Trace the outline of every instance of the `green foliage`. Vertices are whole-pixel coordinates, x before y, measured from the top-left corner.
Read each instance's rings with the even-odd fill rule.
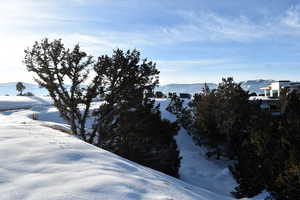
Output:
[[[272,199],[283,200],[290,200],[299,199],[300,195],[300,131],[300,114],[299,110],[300,102],[300,95],[295,93],[285,93],[281,99],[282,111],[281,116],[260,116],[261,121],[260,124],[253,127],[249,140],[245,141],[246,147],[244,145],[239,155],[238,165],[231,169],[239,185],[234,194],[238,197],[249,197],[259,193],[260,190],[267,189],[272,195]],[[243,149],[249,155],[243,155]],[[242,167],[243,163],[247,163],[243,169]],[[248,193],[252,191],[254,193]]]
[[[282,115],[279,122],[279,131],[278,142],[277,146],[274,146],[280,154],[277,154],[276,160],[271,160],[271,164],[278,166],[277,171],[273,170],[273,178],[274,182],[268,184],[268,189],[273,195],[277,199],[281,200],[300,199],[300,110],[299,112],[300,104],[300,94],[295,92],[288,92],[283,96],[282,103],[283,106],[282,111]],[[271,149],[269,149],[269,153],[271,154]]]
[[[259,105],[255,102],[249,102],[249,94],[242,89],[239,84],[235,83],[232,78],[222,79],[222,80],[217,89],[211,91],[207,86],[204,89],[201,94],[196,95],[191,103],[192,111],[194,119],[193,129],[191,133],[196,141],[200,144],[207,146],[212,151],[207,154],[210,156],[216,155],[218,159],[222,156],[231,159],[235,158],[237,152],[242,141],[246,138],[249,133],[249,128],[256,117],[256,112],[259,112]]]
[[[169,94],[170,102],[166,109],[168,111],[176,115],[180,114],[182,111],[184,100],[182,99],[174,93],[172,94],[173,93]]]
[[[167,105],[166,110],[172,113],[176,116],[177,120],[176,121],[183,127],[187,129],[189,129],[189,128],[191,124],[191,112],[185,104],[184,106],[184,102],[186,102],[178,96],[177,95],[176,93],[169,93],[170,102],[168,106]]]
[[[36,42],[32,48],[25,51],[25,58],[24,63],[26,64],[28,71],[34,72],[36,76],[35,80],[39,83],[40,86],[47,89],[61,115],[71,126],[73,134],[80,136],[83,140],[109,150],[124,157],[174,176],[178,176],[178,170],[180,163],[179,154],[176,143],[173,137],[177,134],[178,128],[177,124],[162,119],[159,111],[159,107],[154,105],[154,101],[150,98],[154,96],[154,89],[159,82],[158,78],[159,72],[156,68],[156,64],[146,59],[141,60],[139,52],[135,50],[124,52],[119,49],[115,50],[111,57],[106,55],[100,56],[96,61],[81,50],[78,44],[72,50],[65,48],[61,40],[55,40],[49,43],[48,39],[44,39],[40,43]],[[100,107],[91,113],[90,109],[92,100],[97,97],[103,98],[104,102]],[[93,114],[95,118],[92,129],[86,132],[86,120]],[[95,75],[91,83],[87,84],[91,69]],[[67,87],[67,83],[71,82],[70,87]]]
[[[176,124],[162,119],[161,118],[158,106],[154,106],[154,100],[151,99],[154,89],[158,83],[158,71],[154,63],[144,60],[140,61],[140,53],[135,50],[131,52],[129,50],[125,53],[120,50],[115,50],[112,57],[106,56],[100,57],[96,70],[103,74],[105,82],[105,98],[106,104],[102,105],[99,110],[94,113],[98,120],[95,126],[98,126],[98,145],[121,156],[160,171],[164,172],[173,176],[178,176],[178,170],[180,163],[179,153],[177,150],[177,146],[173,136],[177,134],[178,128]]]
[[[26,88],[23,84],[22,82],[18,82],[16,85],[16,89],[19,93],[20,96],[24,95],[23,94],[23,92]]]
[[[81,51],[79,45],[76,45],[72,50],[65,48],[61,40],[55,40],[50,43],[47,38],[34,44],[32,48],[25,49],[25,57],[24,62],[27,67],[28,71],[32,72],[36,75],[35,80],[40,86],[47,89],[55,105],[59,111],[61,116],[70,124],[73,134],[80,136],[83,140],[88,141],[92,138],[87,138],[85,130],[85,123],[90,113],[89,109],[93,98],[94,98],[100,93],[99,86],[103,85],[100,76],[95,76],[92,83],[90,83],[87,87],[83,85],[87,79],[89,74],[89,70],[96,65],[97,65],[90,55],[89,57],[85,52]],[[80,111],[79,106],[80,104],[84,107],[83,112]],[[67,81],[71,84],[70,88],[67,88]]]
[[[119,116],[118,121],[112,130],[110,127],[105,127],[114,132],[106,137],[103,144],[102,142],[102,147],[123,157],[141,164],[163,172],[173,176],[178,177],[178,171],[180,164],[179,152],[177,150],[177,146],[175,141],[173,138],[177,133],[178,129],[177,125],[166,120],[161,120],[160,112],[156,109],[150,111],[143,107],[141,107],[137,110],[133,111],[125,111]]]

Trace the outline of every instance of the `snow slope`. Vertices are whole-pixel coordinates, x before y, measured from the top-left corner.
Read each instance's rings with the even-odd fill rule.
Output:
[[[129,161],[106,151],[88,144],[70,135],[42,126],[38,121],[34,121],[24,117],[17,118],[9,115],[4,115],[0,114],[0,139],[1,143],[0,148],[0,200],[21,199],[39,200],[44,199],[67,200],[76,199],[85,200],[100,199],[134,199],[182,200],[187,199],[212,200],[225,200],[230,198],[224,197],[204,189],[187,184],[179,180]]]
[[[168,176],[148,168],[144,167],[86,143],[70,135],[53,129],[66,130],[70,129],[60,117],[56,109],[50,105],[51,101],[46,100],[42,103],[38,101],[33,103],[32,99],[0,97],[0,107],[4,108],[7,106],[12,109],[30,105],[31,109],[2,111],[0,115],[0,195],[0,199],[100,199],[159,199],[178,200],[185,199],[226,200],[233,199],[230,194],[236,184],[227,168],[228,162],[209,160],[205,157],[205,149],[194,144],[191,138],[182,128],[176,138],[181,157],[180,180]],[[162,117],[172,121],[176,120],[175,116],[164,110],[169,102],[165,99],[161,99],[156,102],[161,104]],[[29,119],[32,114],[37,112],[39,121]],[[250,200],[262,200],[267,194],[263,194]]]

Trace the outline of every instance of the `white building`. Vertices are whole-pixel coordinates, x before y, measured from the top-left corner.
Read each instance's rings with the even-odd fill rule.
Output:
[[[283,80],[279,81],[271,83],[272,84],[266,87],[260,89],[264,90],[265,97],[277,98],[281,96],[280,95],[281,90],[286,88],[287,89],[290,91],[291,91],[295,90],[300,91],[300,83],[298,82],[293,82],[287,80]]]

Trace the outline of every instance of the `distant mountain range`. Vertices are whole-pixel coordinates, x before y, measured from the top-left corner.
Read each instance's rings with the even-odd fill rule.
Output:
[[[169,84],[160,86],[156,89],[157,91],[161,91],[166,94],[170,92],[183,93],[192,93],[190,94],[199,93],[203,88],[205,83],[196,83],[192,84]],[[243,89],[250,92],[250,93],[254,92],[258,94],[263,93],[263,91],[259,88],[265,87],[271,84],[275,80],[267,80],[259,79],[257,80],[249,80],[240,82]],[[211,89],[216,89],[218,85],[214,83],[207,83],[208,87]]]
[[[204,87],[205,83],[196,83],[192,84],[169,84],[160,86],[155,90],[163,92],[164,94],[168,94],[170,92],[175,93],[173,92],[180,93],[191,93],[189,94],[199,93]],[[213,83],[207,83],[208,87],[211,89],[213,89],[217,87],[217,84]]]
[[[169,84],[160,86],[155,90],[157,91],[161,91],[166,94],[170,92],[183,93],[191,93],[189,94],[199,93],[203,88],[205,83],[196,83],[192,84]],[[257,80],[251,80],[240,82],[243,89],[244,89],[250,92],[254,92],[258,94],[264,92],[259,88],[264,87],[265,87],[275,81],[273,80],[264,80],[261,79]],[[14,96],[18,94],[16,90],[16,86],[17,82],[11,82],[7,83],[0,83],[0,96],[8,95],[10,96]],[[48,93],[46,89],[41,88],[36,84],[26,83],[22,83],[24,84],[26,88],[24,92],[30,92],[34,94],[36,96],[46,96]],[[218,85],[214,83],[207,83],[210,89],[215,89]]]

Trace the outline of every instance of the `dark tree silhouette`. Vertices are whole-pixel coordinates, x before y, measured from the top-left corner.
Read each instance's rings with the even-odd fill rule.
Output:
[[[23,94],[23,92],[26,88],[22,82],[18,82],[16,85],[16,89],[19,93],[20,96],[24,95]]]
[[[135,50],[124,52],[121,50],[116,50],[111,57],[106,55],[99,57],[96,62],[92,57],[81,51],[78,44],[71,50],[64,47],[60,39],[49,42],[47,38],[40,42],[36,42],[33,47],[25,50],[25,58],[24,62],[28,70],[35,73],[35,79],[41,87],[46,88],[63,118],[70,124],[73,134],[80,136],[83,140],[116,153],[126,158],[169,174],[174,176],[178,176],[178,170],[180,163],[179,153],[173,136],[177,134],[178,127],[176,123],[172,123],[166,120],[161,119],[159,108],[151,98],[154,96],[153,92],[159,81],[158,78],[159,72],[156,68],[156,64],[146,59],[141,60],[139,52]],[[92,112],[90,109],[92,101],[96,97],[101,97],[105,102]],[[94,122],[92,128],[86,131],[86,122],[92,113],[94,117]],[[95,74],[90,84],[85,85],[88,79],[91,69]]]
[[[42,87],[47,89],[50,95],[59,111],[61,116],[70,124],[73,134],[80,136],[83,140],[91,142],[92,138],[88,136],[85,129],[86,121],[90,114],[90,108],[92,100],[99,94],[102,84],[102,80],[100,76],[96,75],[91,83],[86,86],[84,84],[88,77],[90,70],[97,65],[91,56],[88,56],[85,52],[81,51],[79,45],[77,45],[71,50],[64,47],[64,46],[60,39],[51,42],[46,38],[40,42],[36,42],[32,48],[25,49],[25,58],[24,62],[29,72],[34,72],[35,76],[35,81]],[[81,104],[83,111],[81,111],[79,107]],[[67,82],[71,84],[67,86]]]
[[[103,56],[99,58],[99,62],[95,69],[97,73],[101,73],[105,82],[105,102],[95,114],[98,120],[96,124],[99,136],[98,145],[121,156],[147,166],[174,176],[178,176],[178,170],[180,161],[176,143],[173,136],[177,134],[178,127],[176,123],[172,123],[166,120],[162,120],[160,114],[159,107],[154,105],[153,92],[158,83],[158,76],[159,72],[156,68],[155,63],[140,58],[140,53],[136,50],[124,52],[118,49],[114,52],[112,56]]]

